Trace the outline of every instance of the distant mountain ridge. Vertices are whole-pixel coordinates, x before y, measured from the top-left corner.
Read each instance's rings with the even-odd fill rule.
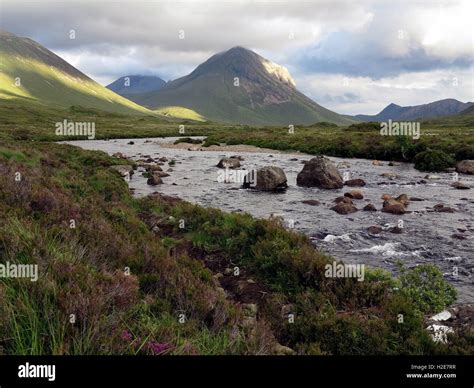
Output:
[[[464,103],[455,99],[444,99],[437,101],[420,105],[403,107],[392,103],[390,104],[379,113],[376,115],[356,115],[352,117],[359,121],[388,121],[389,119],[402,121],[407,120],[411,120],[433,118],[447,116],[458,114],[472,106],[474,103],[470,102]]]
[[[133,75],[128,75],[119,78],[110,84],[106,86],[109,89],[122,96],[126,97],[132,94],[139,93],[144,93],[156,91],[161,89],[167,82],[159,77],[155,76]]]
[[[242,47],[234,47],[227,51],[213,55],[188,75],[169,82],[159,90],[130,96],[132,100],[151,109],[158,109],[173,106],[182,106],[195,111],[211,120],[230,123],[257,125],[271,125],[310,124],[323,121],[339,124],[351,124],[352,120],[322,107],[298,91],[295,83],[287,69],[264,58],[252,51]]]

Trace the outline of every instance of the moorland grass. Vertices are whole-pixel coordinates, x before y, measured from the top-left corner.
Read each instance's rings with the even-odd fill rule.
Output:
[[[314,249],[305,236],[285,229],[277,220],[256,219],[247,214],[230,214],[159,196],[136,199],[130,194],[126,182],[110,166],[125,162],[101,152],[87,151],[71,146],[49,143],[18,141],[0,144],[0,254],[2,262],[38,264],[39,280],[0,278],[0,353],[5,354],[271,354],[277,341],[303,354],[473,354],[473,334],[468,329],[450,337],[449,344],[434,344],[424,327],[423,314],[436,312],[453,302],[453,291],[436,268],[428,265],[402,279],[394,279],[385,271],[369,270],[363,283],[351,278],[325,278],[323,267],[334,259]],[[257,320],[250,325],[246,324],[241,301],[223,292],[215,272],[205,265],[208,257],[217,258],[230,266],[237,265],[264,289],[265,297],[259,299]],[[431,284],[449,291],[433,300]],[[427,272],[435,280],[419,289],[420,280]],[[286,305],[295,316],[293,324],[281,312]],[[26,155],[40,162],[33,164],[13,155]],[[21,181],[15,181],[15,172],[21,172]],[[399,321],[400,313],[404,316],[403,325]]]

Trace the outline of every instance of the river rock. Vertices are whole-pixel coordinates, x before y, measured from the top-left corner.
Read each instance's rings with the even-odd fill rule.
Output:
[[[222,158],[217,165],[218,168],[222,168],[237,169],[241,167],[239,159],[235,158],[230,158],[224,157],[226,158]]]
[[[397,226],[391,228],[390,227],[389,232],[396,234],[402,234],[403,232],[403,228],[401,228]]]
[[[330,208],[340,214],[346,215],[347,214],[353,213],[358,211],[358,209],[352,204],[350,203],[341,202],[337,203],[334,207]]]
[[[408,206],[409,202],[409,199],[407,195],[406,194],[402,194],[395,198],[395,200],[403,204],[405,207]]]
[[[357,199],[359,200],[364,198],[363,193],[359,190],[352,190],[352,191],[344,193],[344,196],[353,199]]]
[[[154,164],[149,165],[151,164],[145,166],[146,171],[150,172],[161,171],[162,171],[162,168],[158,165]]]
[[[365,211],[377,211],[376,207],[372,204],[370,203],[366,205],[363,209]]]
[[[316,200],[306,200],[302,201],[302,203],[313,206],[316,206],[320,205],[320,202]]]
[[[337,168],[328,158],[322,156],[318,156],[313,158],[305,164],[302,170],[297,177],[297,185],[307,187],[316,187],[324,189],[339,189],[343,187],[343,180]]]
[[[441,178],[440,176],[432,174],[427,174],[424,178],[424,179],[433,180],[440,180]]]
[[[120,175],[125,178],[129,178],[134,173],[133,168],[131,165],[115,165],[110,167],[114,170],[118,172],[119,172]]]
[[[380,234],[382,232],[382,228],[379,226],[371,226],[367,229],[370,234]]]
[[[116,158],[125,159],[127,159],[127,157],[123,154],[121,152],[117,152],[112,155],[112,156]]]
[[[435,315],[430,318],[431,320],[440,321],[445,321],[451,318],[452,316],[450,312],[446,310],[443,311]]]
[[[154,186],[160,184],[164,183],[163,182],[158,174],[158,172],[154,172],[147,180],[147,184],[150,185]]]
[[[372,165],[377,166],[383,166],[382,162],[381,162],[377,160],[373,160],[372,163]]]
[[[428,327],[427,328],[433,334],[433,339],[444,342],[447,340],[446,334],[454,331],[455,333],[464,332],[467,330],[471,330],[474,320],[474,304],[462,304],[453,306],[435,315],[425,319],[425,323]]]
[[[453,208],[444,206],[443,204],[438,204],[433,207],[433,208],[436,212],[449,213],[453,213],[457,211]]]
[[[254,186],[251,186],[246,176],[244,183],[244,188],[254,188],[261,191],[278,191],[286,189],[288,187],[287,182],[287,178],[284,172],[281,168],[274,166],[269,166],[258,169],[256,173],[256,182]]]
[[[353,179],[345,181],[344,183],[346,186],[355,187],[362,187],[366,185],[366,183],[363,179],[359,178],[355,179]]]
[[[344,196],[339,196],[341,197],[337,197],[333,202],[335,202],[337,204],[343,202],[341,203],[353,204],[352,199],[348,197]]]
[[[456,170],[458,173],[469,174],[474,174],[474,160],[462,160],[456,164]]]
[[[337,164],[337,168],[340,169],[350,168],[351,167],[349,163],[347,162],[341,162]]]
[[[383,212],[385,212],[393,214],[404,214],[406,211],[405,207],[401,204],[397,203],[399,204],[392,204],[384,205],[382,209]]]
[[[397,174],[388,172],[386,173],[382,173],[381,176],[389,179],[392,180],[400,178],[401,177]]]
[[[157,171],[153,172],[153,175],[156,175],[160,177],[161,178],[170,176],[171,175],[167,173],[162,171]]]
[[[382,211],[385,212],[393,214],[404,214],[406,211],[406,205],[397,199],[391,198],[384,201]]]
[[[453,183],[452,182],[451,187],[452,187],[459,190],[468,190],[471,188],[463,182],[457,181]]]
[[[443,343],[447,343],[447,335],[451,333],[454,333],[454,330],[450,327],[449,327],[445,325],[433,324],[429,326],[428,325],[427,329],[431,334],[432,338],[434,342]]]

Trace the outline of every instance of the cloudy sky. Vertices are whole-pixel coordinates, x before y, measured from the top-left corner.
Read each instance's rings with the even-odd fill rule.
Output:
[[[214,53],[239,45],[249,48],[289,69],[299,89],[322,105],[339,113],[354,114],[358,113],[375,114],[391,102],[401,105],[414,105],[446,98],[456,98],[464,102],[474,100],[474,54],[473,30],[474,0],[426,1],[317,1],[243,1],[231,0],[209,1],[196,0],[180,1],[46,1],[0,0],[0,28],[18,35],[32,38],[56,53],[99,82],[105,85],[123,75],[139,74],[156,75],[168,80],[185,75]]]

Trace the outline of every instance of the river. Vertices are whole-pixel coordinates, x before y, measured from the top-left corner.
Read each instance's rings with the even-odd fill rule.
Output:
[[[446,279],[459,290],[458,303],[471,303],[474,299],[474,259],[474,203],[473,190],[457,190],[449,186],[453,181],[453,173],[437,173],[438,179],[427,179],[425,184],[419,182],[428,174],[415,170],[409,162],[391,167],[385,161],[382,166],[374,166],[371,160],[330,158],[349,179],[363,178],[368,184],[360,189],[364,195],[364,200],[353,200],[360,211],[347,215],[340,215],[330,209],[334,205],[333,200],[352,188],[346,187],[340,190],[320,190],[316,188],[305,188],[296,186],[296,177],[303,167],[302,161],[311,159],[310,155],[299,153],[279,153],[275,151],[254,152],[218,151],[194,151],[178,148],[169,148],[168,143],[172,143],[178,138],[154,138],[146,139],[91,140],[65,142],[90,150],[100,150],[112,154],[119,152],[135,160],[149,156],[153,158],[162,157],[176,161],[169,176],[163,179],[163,184],[156,186],[147,185],[146,178],[141,175],[143,168],[139,168],[128,183],[136,196],[143,196],[156,191],[207,207],[214,207],[230,212],[247,212],[256,217],[282,216],[287,227],[292,227],[308,235],[316,247],[348,263],[361,263],[374,267],[380,267],[396,273],[398,260],[410,267],[423,263],[433,263],[441,269]],[[283,193],[268,193],[242,189],[240,183],[226,183],[219,181],[223,171],[215,166],[222,157],[238,154],[243,157],[242,168],[249,169],[272,165],[283,168],[287,176],[289,188]],[[408,208],[411,212],[400,216],[381,212],[382,202],[381,196],[386,193],[395,196],[403,193],[423,200],[411,202]],[[455,213],[444,213],[432,211],[433,206],[440,203],[456,209]],[[383,232],[377,235],[368,234],[367,228],[375,225],[382,226]],[[399,220],[403,220],[403,233],[397,234],[389,232],[390,227],[399,225]],[[378,212],[369,212],[360,210],[369,202],[376,206]],[[474,188],[474,177],[462,175],[461,180]],[[400,176],[392,180],[382,177],[381,173],[392,173]],[[320,205],[312,206],[301,202],[312,199],[319,201]],[[162,169],[167,172],[168,166],[166,162]]]

